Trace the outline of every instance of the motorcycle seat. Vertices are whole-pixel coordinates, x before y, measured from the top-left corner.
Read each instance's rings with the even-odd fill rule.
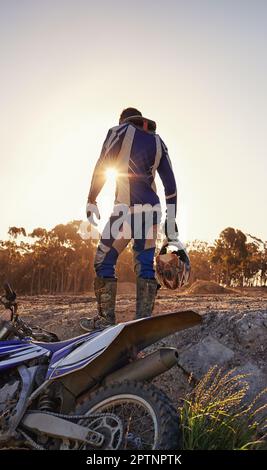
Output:
[[[80,344],[92,337],[96,336],[101,332],[99,331],[94,331],[89,333],[85,334],[72,338],[63,341],[47,343],[48,342],[40,342],[34,341],[35,344],[37,344],[43,348],[48,350],[53,353],[54,353],[69,346],[77,344]]]

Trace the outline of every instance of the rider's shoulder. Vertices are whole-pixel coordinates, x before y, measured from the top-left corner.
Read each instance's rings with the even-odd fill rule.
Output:
[[[110,128],[109,131],[111,133],[117,133],[124,129],[126,130],[126,128],[131,124],[129,123],[122,123],[124,124],[117,125]]]

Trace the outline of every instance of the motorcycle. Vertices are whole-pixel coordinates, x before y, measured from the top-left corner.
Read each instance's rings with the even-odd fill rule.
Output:
[[[95,330],[77,337],[62,341],[55,341],[54,334],[38,329],[23,327],[18,315],[17,308],[16,295],[11,287],[6,283],[5,294],[0,300],[11,312],[10,322],[6,322],[0,329],[0,448],[21,447],[42,450],[75,450],[80,449],[103,450],[130,449],[134,450],[169,449],[178,449],[181,435],[178,415],[168,397],[151,383],[152,379],[177,364],[178,354],[176,349],[164,347],[144,356],[142,350],[161,339],[180,330],[195,326],[201,322],[201,316],[192,311],[181,311],[122,323],[103,329]]]

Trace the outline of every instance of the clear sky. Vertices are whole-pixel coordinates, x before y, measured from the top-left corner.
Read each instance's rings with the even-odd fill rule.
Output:
[[[108,129],[117,123],[119,114],[124,107],[133,106],[140,108],[144,115],[157,121],[158,131],[168,146],[179,188],[179,211],[178,221],[182,240],[202,239],[211,241],[228,225],[267,239],[267,167],[266,148],[267,126],[267,0],[96,0],[0,0],[0,189],[1,211],[0,236],[4,237],[10,225],[24,226],[28,230],[40,226],[49,227],[75,219],[84,218],[84,210],[92,171]],[[107,218],[113,199],[113,183],[109,182],[99,199],[103,220]]]

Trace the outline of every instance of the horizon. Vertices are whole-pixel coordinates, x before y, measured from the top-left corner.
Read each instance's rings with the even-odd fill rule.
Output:
[[[27,227],[20,227],[15,225],[8,228],[11,229],[25,230],[26,235],[19,233],[14,236],[14,234],[9,234],[7,230],[6,237],[1,237],[0,241],[5,242],[13,238],[17,242],[18,246],[24,237],[25,238],[30,241],[32,239],[31,235],[34,230],[43,229],[48,232],[61,225],[65,226],[76,222],[80,222],[80,226],[77,232],[83,240],[91,239],[92,240],[99,240],[101,236],[102,229],[95,227],[92,224],[89,231],[87,230],[90,224],[87,220],[75,219],[77,220],[71,220],[65,223],[59,223],[52,227],[34,227],[30,230],[27,230]],[[220,236],[223,231],[230,228],[234,229],[236,231],[240,230],[238,227],[233,227],[227,226],[212,240],[194,239],[186,240],[186,245],[189,246],[193,244],[198,242],[205,243],[209,246],[213,246]],[[260,243],[267,244],[267,240],[261,239],[254,233],[243,232],[242,229],[241,232],[247,237],[247,243],[251,239]],[[157,242],[164,239],[164,232],[162,220],[158,231]],[[92,235],[93,236],[88,236],[88,233]],[[33,243],[36,241],[34,239]],[[35,238],[36,236],[32,237]]]
[[[83,0],[59,0],[56,4],[50,0],[38,5],[32,0],[4,2],[0,0],[1,75],[0,142],[1,173],[0,192],[2,203],[0,238],[4,238],[10,226],[23,226],[28,232],[39,226],[49,229],[58,224],[85,218],[85,208],[90,179],[108,129],[117,124],[121,110],[130,105],[141,109],[144,115],[156,121],[159,133],[167,145],[178,183],[178,225],[181,239],[213,242],[224,228],[232,227],[267,241],[267,222],[261,206],[267,201],[267,164],[265,146],[267,131],[266,113],[267,97],[267,58],[265,52],[267,33],[267,3],[262,0],[245,1],[177,0],[137,2],[124,8],[121,0],[116,0],[112,3],[102,0],[93,5]],[[98,199],[101,216],[101,230],[113,206],[114,179],[112,175]],[[156,178],[160,198],[164,202],[162,185]]]

